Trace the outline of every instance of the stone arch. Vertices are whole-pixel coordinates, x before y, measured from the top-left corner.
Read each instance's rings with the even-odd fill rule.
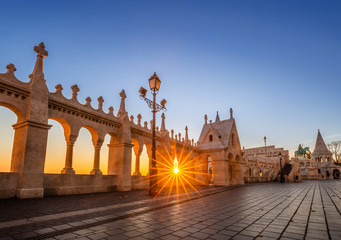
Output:
[[[74,147],[74,158],[73,165],[76,172],[77,173],[85,174],[89,174],[89,173],[93,167],[94,161],[94,146],[96,143],[99,137],[99,135],[96,129],[90,126],[86,125],[81,127],[78,133],[78,137]],[[91,141],[88,141],[90,137]],[[82,130],[85,129],[87,130]]]
[[[17,123],[19,123],[23,121],[25,119],[24,114],[22,110],[16,106],[15,105],[4,102],[0,102],[0,106],[2,106],[6,108],[12,110],[10,111],[14,112],[17,117]]]
[[[209,184],[213,184],[214,182],[214,175],[215,171],[214,167],[214,163],[212,155],[207,155],[206,159],[207,159],[205,163],[206,163],[205,166],[206,166],[205,171],[206,169],[205,173],[207,174],[207,179],[206,183]]]
[[[336,179],[340,179],[340,171],[338,169],[334,169],[333,172],[333,178]]]
[[[132,137],[132,142],[133,146],[132,151],[131,168],[131,175],[138,176],[140,176],[141,175],[140,170],[140,159],[143,148],[143,142],[140,142],[138,138],[136,138]]]
[[[142,150],[140,158],[140,171],[142,176],[145,176],[149,174],[149,169],[151,157],[148,156],[152,156],[148,154],[148,144],[144,143],[142,146]]]
[[[1,108],[0,107],[0,112],[4,111],[6,114],[3,115],[4,117],[1,116],[0,120],[2,121],[2,125],[0,127],[0,137],[1,135],[0,144],[0,153],[1,151],[0,160],[0,172],[10,172],[11,167],[12,155],[12,151],[14,147],[14,140],[15,132],[12,127],[13,124],[18,121],[18,116],[12,109],[5,107]],[[8,112],[9,114],[6,113]]]
[[[71,133],[71,128],[69,123],[64,119],[57,117],[50,117],[52,118],[48,118],[57,122],[63,127],[64,131],[64,135],[66,140],[67,140],[67,138]]]
[[[228,176],[228,180],[230,183],[230,185],[233,179],[233,163],[232,165],[233,159],[233,154],[230,152],[228,155],[228,170],[227,174]]]

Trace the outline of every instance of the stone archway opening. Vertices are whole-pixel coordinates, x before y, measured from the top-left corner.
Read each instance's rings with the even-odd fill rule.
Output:
[[[212,184],[214,183],[213,174],[213,160],[211,156],[210,155],[207,159],[207,167],[208,181],[207,179],[208,184]]]
[[[86,128],[82,127],[79,132],[77,139],[74,145],[73,164],[73,168],[77,174],[89,174],[91,171],[93,167],[94,159],[94,146],[92,140],[92,135],[90,131]]]
[[[111,140],[111,136],[110,134],[106,134],[104,138],[104,139],[100,152],[100,170],[101,170],[103,175],[107,175],[108,171],[108,163],[109,153],[109,149],[108,145],[109,145]]]
[[[233,155],[234,154],[230,153],[228,155],[228,180],[230,183],[231,184],[233,177],[232,179],[233,173],[233,165],[232,163],[233,159]]]
[[[1,120],[0,129],[0,153],[1,151],[0,160],[0,172],[10,172],[11,166],[12,152],[14,141],[14,133],[15,133],[12,127],[12,125],[16,123],[18,119],[18,115],[11,109],[7,107],[2,107],[0,104],[0,117],[1,115],[0,122]]]
[[[47,146],[45,161],[44,173],[60,173],[65,165],[66,148],[66,144],[65,135],[69,127],[65,121],[58,119],[49,119],[48,124],[52,126],[48,133]]]
[[[150,162],[149,157],[147,151],[147,147],[144,143],[142,150],[142,152],[140,158],[140,171],[142,176],[147,176],[149,173],[149,164]]]
[[[333,172],[333,178],[336,179],[340,179],[340,171],[338,169],[334,169]]]

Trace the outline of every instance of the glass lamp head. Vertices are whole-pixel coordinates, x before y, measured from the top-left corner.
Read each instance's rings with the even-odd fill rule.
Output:
[[[153,91],[158,91],[160,87],[161,83],[160,79],[159,78],[156,73],[155,71],[153,75],[149,80],[150,89]]]

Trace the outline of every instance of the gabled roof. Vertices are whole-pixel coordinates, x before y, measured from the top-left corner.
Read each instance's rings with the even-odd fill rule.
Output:
[[[315,147],[313,153],[312,153],[313,155],[332,154],[328,149],[324,141],[320,132],[320,130],[318,130],[318,131]]]
[[[233,128],[234,122],[234,118],[226,120],[216,122],[212,122],[208,124],[204,124],[199,138],[198,143],[200,149],[217,148],[223,148],[228,146],[230,137]],[[205,138],[206,138],[208,133],[210,130],[218,137],[219,141],[207,142],[205,142]]]

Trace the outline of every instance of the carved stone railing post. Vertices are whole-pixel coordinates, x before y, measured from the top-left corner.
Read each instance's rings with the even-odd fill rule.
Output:
[[[108,144],[109,149],[108,170],[108,175],[117,175],[117,187],[119,191],[130,191],[131,189],[131,160],[132,150],[133,144],[127,143],[119,143],[115,144]]]
[[[138,114],[137,117],[138,120],[137,125],[140,126],[141,126],[141,118],[142,118],[141,114]]]
[[[17,191],[15,195],[19,198],[41,198],[44,194],[44,170],[48,132],[50,125],[48,125],[48,100],[49,92],[44,78],[43,65],[44,57],[48,56],[48,53],[45,49],[45,45],[41,43],[33,48],[37,55],[36,63],[31,75],[30,73],[29,92],[29,96],[26,101],[27,113],[22,121],[14,125],[15,132],[12,155],[11,172],[18,173]],[[15,67],[13,65],[8,69],[14,71]]]
[[[94,147],[94,163],[92,171],[91,170],[90,174],[95,175],[99,174],[100,175],[103,173],[100,170],[100,153],[101,147],[103,143],[103,140],[97,140],[97,142]]]
[[[63,170],[60,172],[63,174],[75,174],[75,170],[73,168],[73,150],[74,144],[77,139],[78,136],[76,135],[70,135],[66,141],[67,142],[67,146],[65,162],[65,166]]]

